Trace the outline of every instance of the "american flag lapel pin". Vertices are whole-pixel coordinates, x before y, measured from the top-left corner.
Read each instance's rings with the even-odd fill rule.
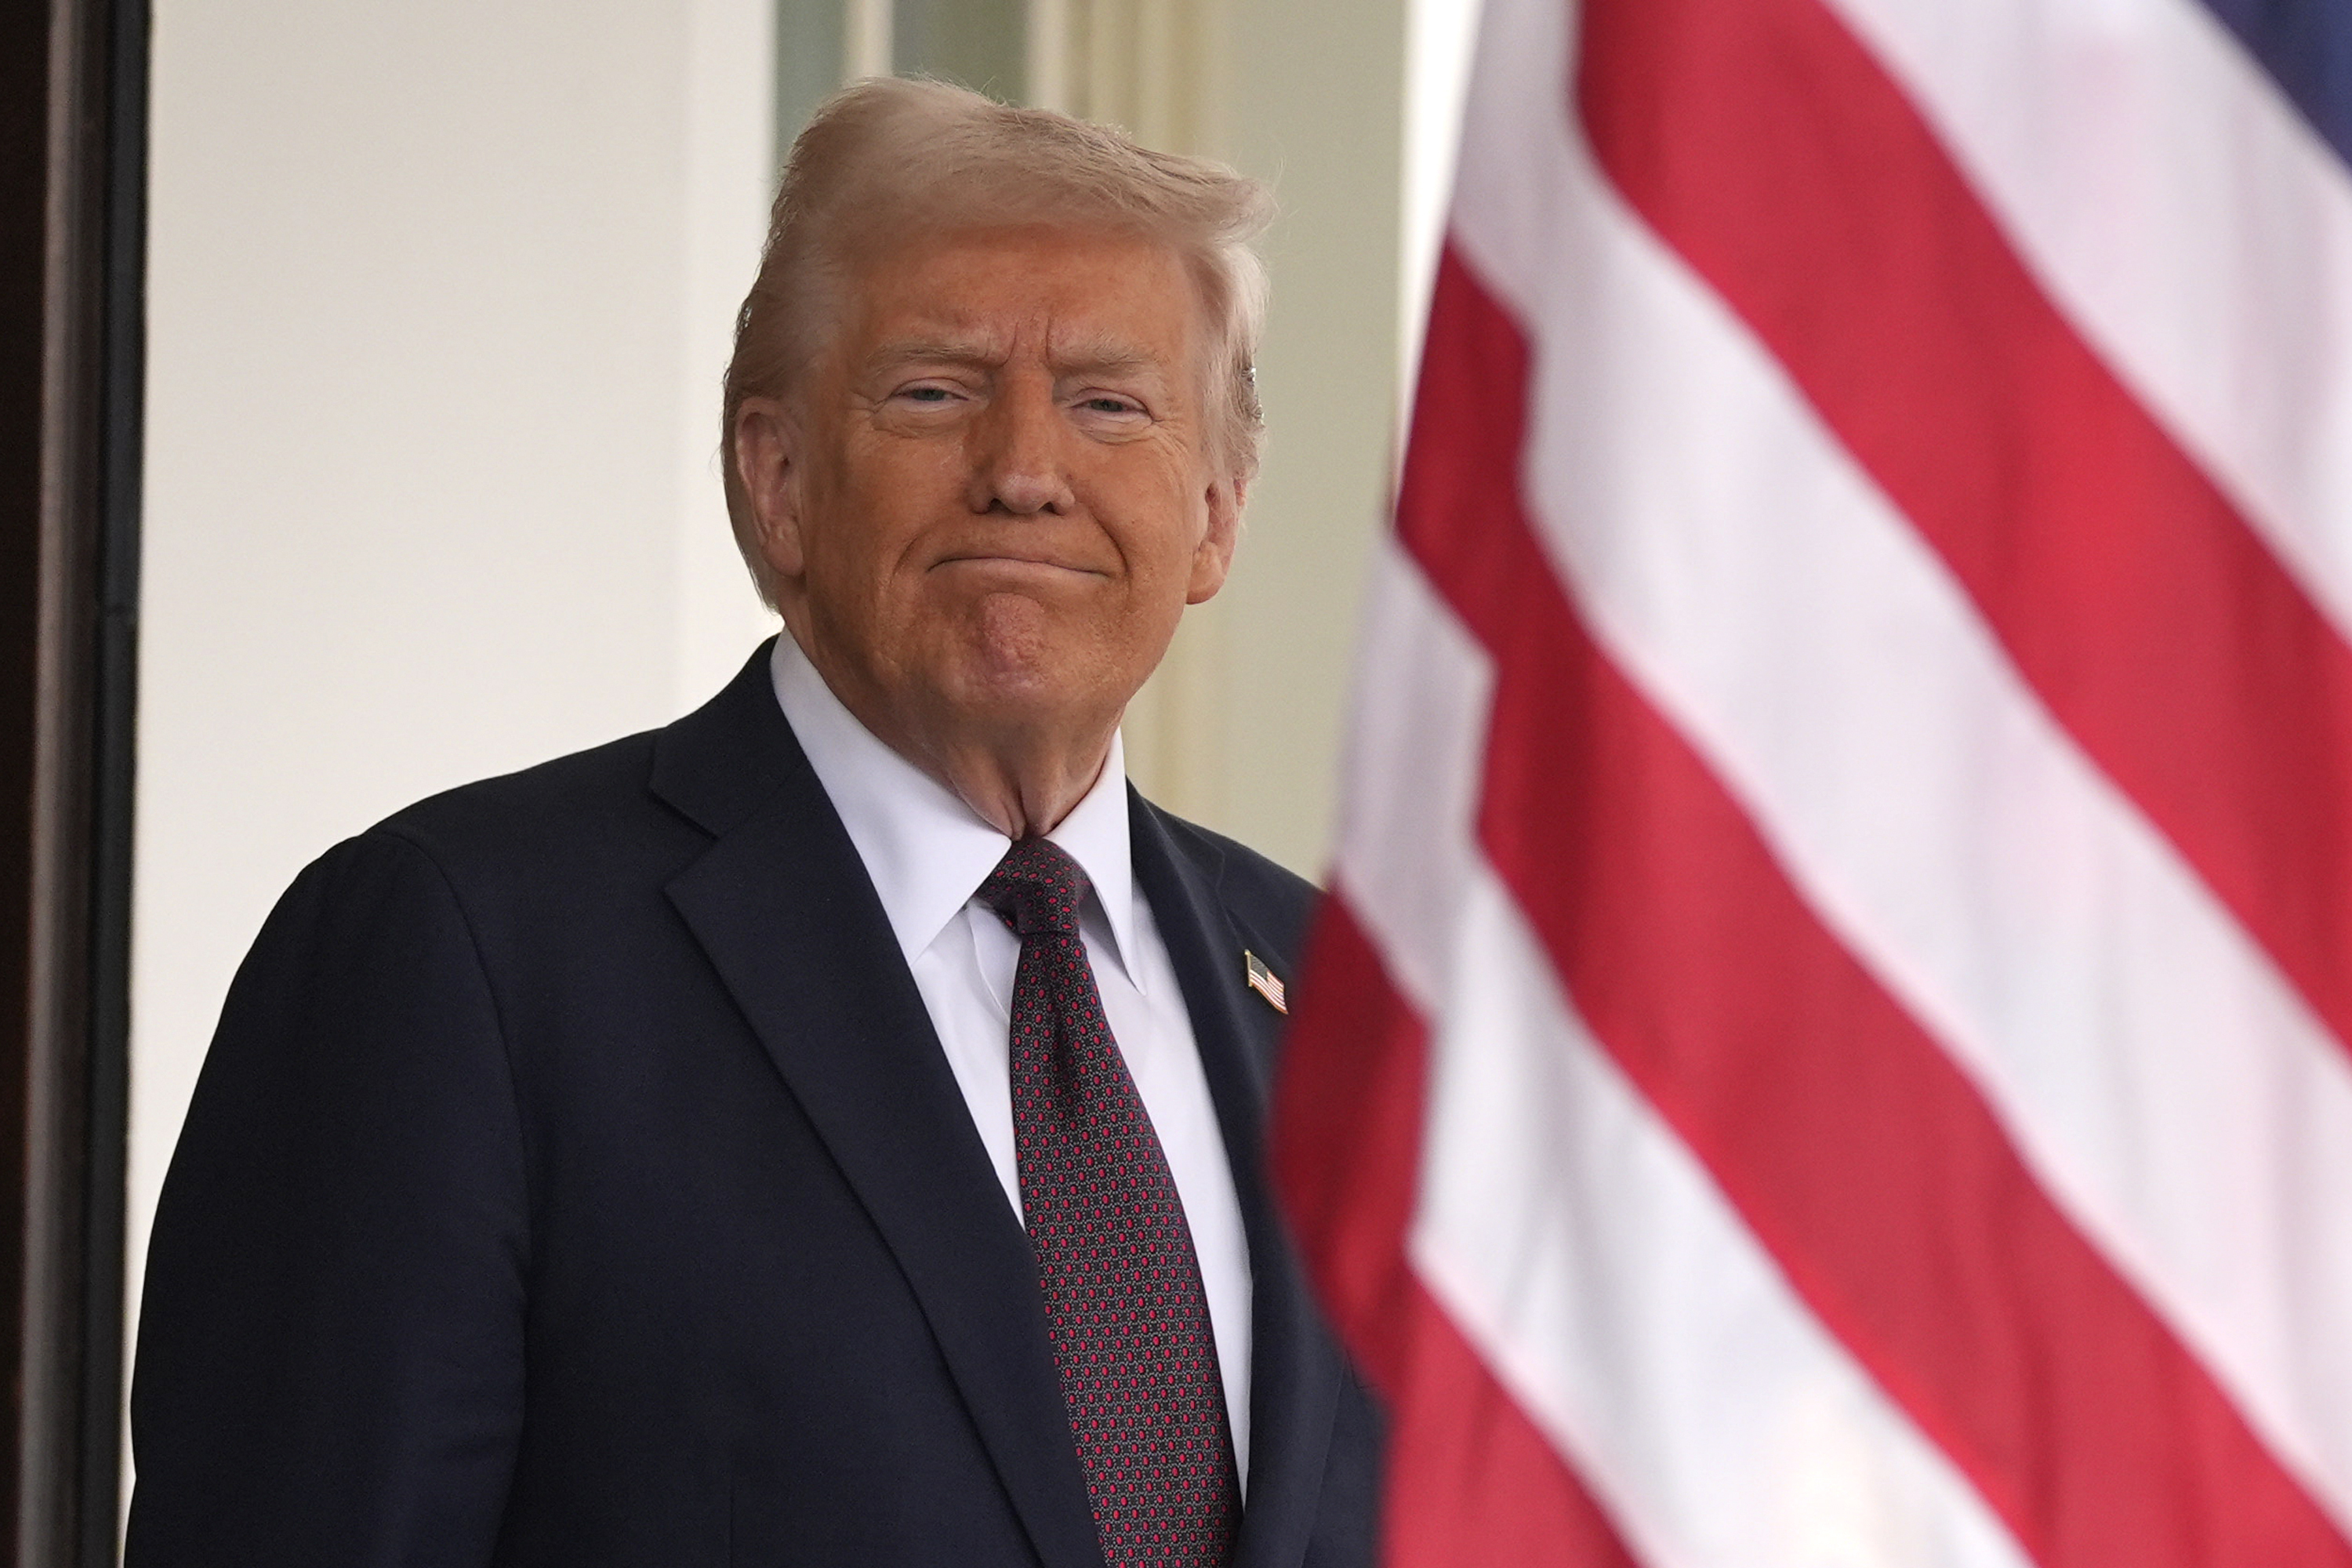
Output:
[[[1287,1012],[1284,983],[1252,952],[1244,950],[1247,985],[1255,991],[1277,1012],[1286,1016]]]

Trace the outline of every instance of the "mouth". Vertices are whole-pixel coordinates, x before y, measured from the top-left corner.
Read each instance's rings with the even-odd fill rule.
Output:
[[[1108,574],[1089,567],[1038,555],[977,552],[947,556],[936,563],[934,569],[962,567],[990,574],[1002,574],[1015,576],[1030,576],[1102,578]]]

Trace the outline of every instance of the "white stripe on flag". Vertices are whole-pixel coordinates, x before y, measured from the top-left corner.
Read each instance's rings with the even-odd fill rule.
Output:
[[[1472,842],[1491,704],[1494,668],[1467,630],[1440,604],[1391,533],[1377,545],[1360,636],[1344,773],[1349,784],[1340,822],[1337,872],[1367,916],[1366,931],[1391,933],[1381,945],[1383,963],[1404,995],[1423,1008],[1453,992],[1456,931],[1475,869],[1460,847]]]

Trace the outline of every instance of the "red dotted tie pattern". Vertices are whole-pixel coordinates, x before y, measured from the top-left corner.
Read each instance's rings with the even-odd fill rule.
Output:
[[[1170,1168],[1108,1023],[1078,928],[1087,879],[1066,851],[1041,837],[1015,843],[978,894],[1022,939],[1011,1006],[1012,1103],[1025,1228],[1038,1262],[1052,1346],[1108,1568],[1214,1568],[1226,1561],[1241,1508],[1228,1417],[1197,1257]]]

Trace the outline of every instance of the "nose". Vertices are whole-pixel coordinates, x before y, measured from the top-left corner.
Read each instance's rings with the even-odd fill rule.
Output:
[[[1010,374],[971,428],[971,476],[968,500],[974,512],[1003,512],[1016,515],[1066,514],[1073,503],[1066,476],[1064,444],[1068,433],[1048,379]]]

